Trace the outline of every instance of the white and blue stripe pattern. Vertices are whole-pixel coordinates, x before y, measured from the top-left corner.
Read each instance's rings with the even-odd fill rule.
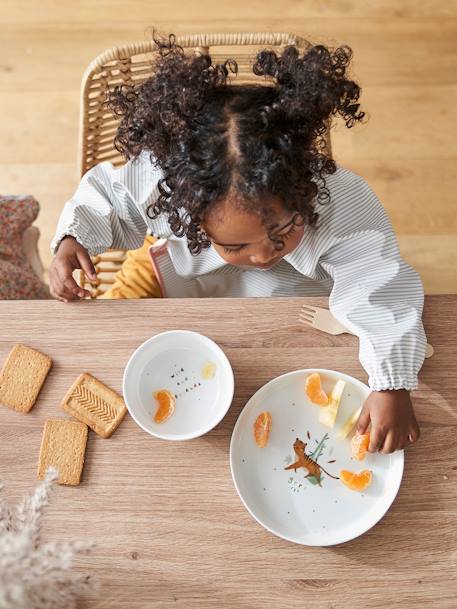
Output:
[[[172,234],[165,216],[151,221],[145,211],[158,195],[157,182],[163,174],[151,164],[148,152],[143,152],[139,158],[116,169],[108,162],[99,163],[84,175],[74,195],[65,205],[51,247],[53,254],[64,235],[73,235],[93,256],[109,249],[134,249],[140,247],[147,233],[167,238],[169,246],[167,293],[176,296],[213,296],[234,297],[257,296],[312,296],[329,295],[329,307],[336,318],[360,338],[359,358],[369,376],[371,390],[396,389],[416,389],[417,377],[425,356],[426,339],[421,319],[424,295],[420,276],[401,257],[396,239],[386,213],[373,191],[361,177],[338,165],[336,173],[325,177],[331,201],[317,207],[319,219],[317,228],[306,227],[300,244],[269,271],[245,271],[227,263],[212,247],[193,257],[188,251],[186,237],[178,238]]]

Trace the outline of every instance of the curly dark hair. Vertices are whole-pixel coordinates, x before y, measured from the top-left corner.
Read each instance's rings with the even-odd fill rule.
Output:
[[[293,212],[295,223],[315,226],[318,218],[314,205],[330,199],[324,175],[335,173],[336,165],[328,152],[326,137],[332,116],[339,114],[349,129],[366,114],[359,110],[360,87],[345,75],[353,53],[351,47],[344,46],[331,50],[320,44],[306,48],[301,57],[298,48],[290,44],[280,54],[266,49],[257,53],[252,68],[255,75],[265,77],[265,84],[229,85],[230,73],[237,74],[238,67],[234,58],[214,65],[210,55],[186,54],[173,34],[161,39],[153,34],[156,50],[152,76],[140,84],[119,86],[109,93],[107,105],[121,119],[115,139],[115,147],[126,159],[135,158],[143,151],[149,151],[151,162],[162,170],[163,176],[158,185],[160,195],[147,212],[152,219],[165,212],[172,232],[178,237],[187,236],[189,251],[195,255],[211,245],[202,225],[205,215],[217,202],[231,196],[245,209],[259,214],[276,248],[282,250],[283,242],[272,237],[271,210],[264,205],[267,197],[280,197],[285,208]]]

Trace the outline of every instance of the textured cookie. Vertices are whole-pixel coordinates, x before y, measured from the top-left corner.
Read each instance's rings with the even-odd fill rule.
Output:
[[[111,436],[122,420],[126,413],[127,409],[122,398],[115,392],[88,373],[83,373],[77,379],[67,393],[61,405],[62,408],[87,425],[94,431],[102,437],[107,438]]]
[[[17,411],[26,413],[31,409],[36,400],[52,364],[51,358],[40,352],[21,344],[17,344],[11,350],[0,372],[0,402],[5,405]]]
[[[53,466],[58,470],[58,483],[66,485],[79,485],[83,468],[88,434],[88,426],[78,421],[63,419],[50,419],[45,422],[43,433],[38,466],[38,478],[43,479],[48,467]]]

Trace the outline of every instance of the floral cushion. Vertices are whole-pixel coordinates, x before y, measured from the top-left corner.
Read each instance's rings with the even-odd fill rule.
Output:
[[[0,299],[4,300],[11,299],[45,299],[50,298],[49,291],[47,287],[34,272],[24,253],[22,242],[24,232],[35,220],[39,211],[39,205],[34,197],[22,195],[20,196],[0,195]]]

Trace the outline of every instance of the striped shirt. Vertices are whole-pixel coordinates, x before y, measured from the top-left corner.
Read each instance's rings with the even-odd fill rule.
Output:
[[[417,375],[424,361],[426,339],[421,319],[424,299],[422,284],[418,273],[401,258],[396,238],[384,208],[363,178],[338,165],[336,173],[326,176],[326,184],[330,194],[329,202],[315,205],[320,218],[316,229],[306,226],[300,244],[274,267],[266,271],[245,271],[228,263],[211,247],[194,257],[188,250],[186,237],[176,238],[163,214],[152,221],[145,210],[159,195],[157,184],[163,173],[151,163],[148,152],[143,152],[140,157],[116,168],[109,162],[98,163],[84,175],[74,195],[66,204],[62,212],[51,248],[53,254],[64,235],[71,235],[94,256],[109,249],[135,249],[141,246],[147,233],[166,238],[170,244],[170,262],[175,278],[185,286],[217,285],[211,296],[286,296],[329,295],[329,309],[339,321],[359,338],[359,358],[368,375],[368,384],[372,390],[418,388]],[[190,287],[185,295],[209,295]]]

